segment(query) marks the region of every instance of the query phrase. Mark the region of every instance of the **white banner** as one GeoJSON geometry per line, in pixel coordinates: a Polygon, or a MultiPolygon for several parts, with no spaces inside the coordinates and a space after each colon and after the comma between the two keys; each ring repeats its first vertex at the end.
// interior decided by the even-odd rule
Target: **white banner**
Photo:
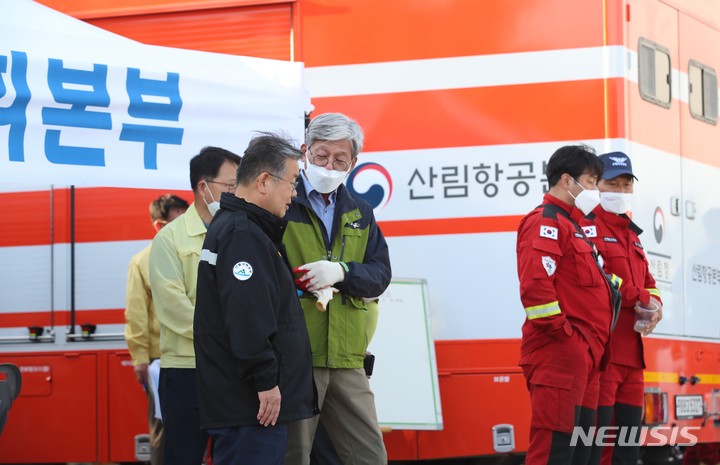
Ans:
{"type": "Polygon", "coordinates": [[[189,189],[188,161],[206,145],[219,146],[241,155],[255,131],[281,132],[299,144],[303,141],[304,113],[309,107],[309,95],[303,84],[303,64],[144,45],[100,29],[30,1],[16,0],[3,4],[0,16],[0,182],[30,182],[37,184],[110,186],[189,189]]]}
{"type": "MultiPolygon", "coordinates": [[[[551,154],[565,144],[575,144],[579,141],[556,141],[539,143],[437,148],[427,149],[363,152],[346,182],[349,189],[373,206],[378,221],[396,221],[425,219],[470,218],[493,216],[524,215],[540,203],[547,188],[545,165],[551,154]]],[[[598,153],[605,153],[612,149],[621,150],[625,147],[623,139],[582,141],[596,149],[598,153]]]]}

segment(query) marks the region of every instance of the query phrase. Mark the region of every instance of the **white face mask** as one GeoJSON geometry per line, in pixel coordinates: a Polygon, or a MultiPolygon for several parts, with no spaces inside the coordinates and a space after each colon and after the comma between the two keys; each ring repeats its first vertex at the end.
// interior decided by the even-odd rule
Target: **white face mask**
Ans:
{"type": "Polygon", "coordinates": [[[573,180],[582,190],[577,196],[573,196],[569,190],[567,191],[575,201],[575,207],[580,209],[584,214],[584,215],[588,215],[592,210],[600,204],[600,194],[598,190],[590,190],[586,189],[580,185],[577,181],[573,179],[573,180]]]}
{"type": "Polygon", "coordinates": [[[632,194],[628,193],[607,192],[603,192],[599,194],[602,208],[610,213],[621,214],[625,213],[631,209],[632,203],[632,194]]]}
{"type": "Polygon", "coordinates": [[[219,211],[220,207],[220,202],[216,201],[211,191],[207,185],[206,184],[206,188],[212,200],[212,202],[208,203],[203,195],[203,200],[206,204],[207,207],[210,214],[214,217],[217,212],[219,211]]]}
{"type": "Polygon", "coordinates": [[[348,172],[344,172],[335,170],[328,170],[308,162],[305,173],[313,188],[320,193],[327,194],[336,190],[347,176],[348,172]]]}

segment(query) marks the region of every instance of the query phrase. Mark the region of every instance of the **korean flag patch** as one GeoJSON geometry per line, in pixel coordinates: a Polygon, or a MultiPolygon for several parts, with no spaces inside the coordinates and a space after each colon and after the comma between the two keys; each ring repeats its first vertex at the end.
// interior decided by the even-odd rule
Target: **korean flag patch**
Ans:
{"type": "Polygon", "coordinates": [[[542,256],[541,259],[543,268],[545,269],[548,276],[552,276],[555,273],[556,269],[556,263],[551,257],[547,256],[542,256]]]}
{"type": "Polygon", "coordinates": [[[558,238],[558,229],[554,227],[543,225],[541,225],[540,230],[540,236],[543,237],[555,240],[559,239],[558,238]]]}
{"type": "Polygon", "coordinates": [[[240,281],[245,281],[251,278],[253,274],[253,267],[248,262],[242,261],[235,264],[232,271],[234,277],[240,281]]]}
{"type": "Polygon", "coordinates": [[[582,228],[584,232],[587,237],[597,237],[597,233],[596,226],[592,225],[594,226],[585,226],[582,228]]]}

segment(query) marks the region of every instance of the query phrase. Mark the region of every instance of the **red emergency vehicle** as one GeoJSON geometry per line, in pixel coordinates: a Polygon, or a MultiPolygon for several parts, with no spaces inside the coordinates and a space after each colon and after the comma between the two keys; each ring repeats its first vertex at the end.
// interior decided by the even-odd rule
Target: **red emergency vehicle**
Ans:
{"type": "MultiPolygon", "coordinates": [[[[522,216],[540,203],[545,188],[544,163],[559,145],[582,141],[602,152],[620,149],[631,156],[637,177],[632,219],[646,231],[640,236],[665,305],[663,321],[646,341],[646,424],[667,427],[694,426],[698,443],[720,448],[720,231],[720,176],[717,72],[720,67],[720,9],[711,3],[676,0],[525,0],[521,1],[239,0],[41,0],[45,4],[94,25],[148,44],[305,62],[307,84],[316,113],[338,111],[355,117],[366,131],[366,148],[347,184],[375,206],[376,215],[389,244],[394,275],[427,279],[437,361],[444,428],[440,431],[393,431],[385,436],[391,461],[521,456],[528,446],[529,399],[518,361],[523,308],[519,301],[514,249],[516,228],[522,216]]],[[[146,432],[144,402],[122,339],[124,275],[129,258],[153,237],[145,207],[164,190],[57,187],[18,191],[17,186],[2,186],[0,194],[1,292],[43,296],[48,306],[0,308],[0,360],[16,363],[23,372],[23,389],[0,441],[0,463],[133,461],[135,436],[146,432]],[[29,267],[22,257],[40,251],[49,255],[53,245],[72,246],[74,255],[53,256],[55,266],[29,267]],[[56,294],[74,295],[73,305],[52,306],[56,294]]],[[[667,457],[678,451],[668,445],[645,452],[667,457]]]]}

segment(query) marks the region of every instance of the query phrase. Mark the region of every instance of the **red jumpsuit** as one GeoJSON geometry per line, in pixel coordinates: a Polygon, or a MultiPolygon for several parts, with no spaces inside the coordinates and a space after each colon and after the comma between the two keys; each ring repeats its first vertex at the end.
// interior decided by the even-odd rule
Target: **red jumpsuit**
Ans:
{"type": "Polygon", "coordinates": [[[542,205],[528,214],[519,225],[517,243],[517,263],[521,298],[527,317],[523,327],[520,364],[525,375],[531,398],[532,412],[530,442],[526,458],[526,465],[546,465],[550,463],[571,463],[574,449],[569,444],[573,427],[579,425],[581,406],[593,410],[592,423],[597,400],[597,390],[592,387],[609,341],[614,315],[609,284],[595,260],[593,247],[577,225],[583,213],[549,194],[545,194],[542,205]]]}
{"type": "MultiPolygon", "coordinates": [[[[610,426],[615,415],[615,426],[640,426],[644,391],[643,374],[644,362],[641,335],[633,329],[635,318],[634,306],[638,300],[647,305],[651,296],[660,301],[660,295],[655,282],[649,271],[648,262],[638,235],[643,231],[625,215],[616,215],[598,207],[581,224],[586,234],[595,244],[599,253],[603,258],[605,270],[622,278],[622,306],[611,342],[608,368],[601,373],[598,409],[598,426],[610,426]]],[[[602,464],[636,464],[638,450],[633,451],[628,447],[616,449],[613,460],[613,448],[608,447],[594,452],[593,463],[599,463],[598,453],[602,453],[602,464]]]]}

